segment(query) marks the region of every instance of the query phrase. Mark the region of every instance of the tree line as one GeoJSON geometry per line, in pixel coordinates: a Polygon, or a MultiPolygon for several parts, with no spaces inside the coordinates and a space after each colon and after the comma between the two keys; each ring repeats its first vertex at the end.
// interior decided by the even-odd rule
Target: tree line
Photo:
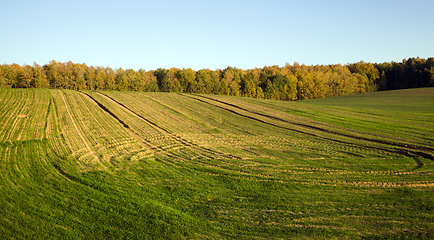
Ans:
{"type": "Polygon", "coordinates": [[[204,69],[196,71],[189,68],[180,69],[176,68],[166,69],[161,68],[149,71],[118,68],[114,70],[109,67],[96,67],[71,62],[61,63],[53,60],[42,66],[37,64],[21,66],[15,63],[0,65],[0,88],[48,88],[59,89],[92,90],[138,91],[149,92],[179,92],[226,95],[293,101],[383,90],[388,90],[408,88],[429,87],[434,87],[434,58],[423,59],[419,58],[404,59],[401,63],[392,62],[377,64],[367,63],[362,61],[351,64],[322,65],[308,66],[295,63],[291,65],[287,63],[284,67],[274,66],[244,70],[232,67],[228,67],[222,70],[218,69],[214,70],[204,69]]]}

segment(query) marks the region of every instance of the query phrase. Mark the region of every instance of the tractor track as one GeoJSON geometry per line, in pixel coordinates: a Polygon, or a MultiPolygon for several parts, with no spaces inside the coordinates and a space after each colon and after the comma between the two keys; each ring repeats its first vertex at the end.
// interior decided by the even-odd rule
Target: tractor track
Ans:
{"type": "Polygon", "coordinates": [[[256,112],[240,107],[236,105],[232,104],[219,100],[204,96],[200,95],[192,94],[195,96],[201,97],[233,107],[254,114],[269,118],[283,122],[303,127],[313,129],[319,131],[342,136],[350,138],[372,142],[388,145],[393,145],[393,146],[409,148],[417,150],[422,150],[427,151],[434,152],[434,148],[409,144],[405,143],[401,143],[388,141],[376,139],[368,138],[341,133],[329,130],[319,127],[311,125],[301,123],[291,122],[281,118],[261,113],[256,112]]]}
{"type": "Polygon", "coordinates": [[[111,116],[114,118],[122,125],[126,128],[130,129],[130,127],[115,114],[101,103],[95,99],[95,98],[88,94],[83,92],[79,92],[83,94],[84,94],[93,100],[97,105],[111,116]]]}
{"type": "Polygon", "coordinates": [[[433,152],[434,149],[427,147],[381,140],[345,134],[328,130],[320,127],[299,123],[290,122],[284,119],[269,115],[252,111],[223,101],[200,95],[192,94],[194,96],[178,93],[180,96],[188,97],[196,100],[219,108],[240,116],[266,124],[272,126],[315,137],[324,139],[344,144],[357,146],[384,151],[392,153],[396,153],[408,157],[414,158],[417,163],[419,168],[423,166],[423,163],[415,157],[422,157],[434,161],[434,156],[423,151],[433,152]],[[229,108],[214,104],[211,102],[216,102],[228,106],[256,115],[286,123],[326,133],[345,137],[369,142],[379,144],[377,143],[402,148],[400,149],[395,149],[385,148],[377,146],[373,146],[340,140],[322,136],[301,130],[274,124],[252,116],[249,116],[229,108]],[[207,101],[202,99],[207,99],[207,101]]]}
{"type": "Polygon", "coordinates": [[[116,120],[126,129],[135,137],[143,143],[152,150],[156,152],[159,151],[164,151],[163,147],[155,146],[148,141],[132,130],[128,124],[127,124],[121,119],[113,112],[92,96],[84,92],[80,92],[82,91],[79,92],[85,95],[95,102],[101,109],[107,113],[116,120]]]}
{"type": "MultiPolygon", "coordinates": [[[[122,103],[111,97],[103,93],[95,91],[95,93],[99,94],[109,99],[120,106],[125,109],[132,114],[138,117],[154,128],[160,132],[164,135],[170,138],[176,142],[189,149],[194,149],[194,152],[209,158],[214,158],[218,156],[219,158],[240,159],[240,157],[232,155],[233,154],[222,153],[208,148],[202,147],[198,145],[175,135],[171,132],[137,113],[122,103]]],[[[100,102],[90,95],[84,92],[79,91],[91,99],[103,110],[109,114],[114,118],[126,128],[133,133],[143,141],[144,141],[146,145],[150,146],[152,150],[156,150],[168,152],[162,147],[160,146],[155,146],[141,136],[135,132],[121,119],[114,113],[105,106],[100,102]]]]}
{"type": "MultiPolygon", "coordinates": [[[[160,127],[158,128],[160,128],[169,134],[178,141],[181,141],[185,143],[182,145],[190,146],[194,146],[211,154],[218,155],[222,155],[228,158],[241,159],[238,157],[230,154],[224,153],[219,152],[206,147],[200,146],[187,140],[183,139],[180,137],[175,136],[174,134],[167,130],[160,127]]],[[[146,98],[149,99],[149,100],[159,104],[164,107],[171,110],[172,111],[182,115],[184,115],[171,107],[164,104],[160,102],[150,98],[146,98]]],[[[143,100],[138,97],[134,95],[130,94],[126,94],[136,99],[141,102],[145,102],[143,100]]],[[[135,112],[133,113],[142,118],[144,118],[135,112]]],[[[111,98],[113,101],[117,101],[115,100],[111,98]]],[[[134,112],[131,110],[130,110],[130,111],[134,112]]]]}

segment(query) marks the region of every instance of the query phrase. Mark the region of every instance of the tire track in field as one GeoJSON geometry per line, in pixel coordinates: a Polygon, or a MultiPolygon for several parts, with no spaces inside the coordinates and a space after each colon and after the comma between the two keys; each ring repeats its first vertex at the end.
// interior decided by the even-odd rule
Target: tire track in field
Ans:
{"type": "MultiPolygon", "coordinates": [[[[159,131],[163,133],[166,136],[168,136],[177,142],[186,147],[195,151],[192,151],[198,153],[201,155],[211,158],[215,159],[215,156],[220,156],[220,158],[239,159],[241,158],[231,154],[223,153],[207,148],[198,145],[175,135],[172,132],[147,119],[142,116],[118,101],[102,93],[98,92],[98,93],[103,95],[109,98],[129,111],[138,117],[144,120],[149,124],[159,131]]],[[[158,102],[160,104],[176,112],[176,111],[169,107],[163,104],[158,102]]],[[[141,99],[136,97],[137,96],[132,96],[138,100],[142,101],[141,99]]]]}
{"type": "Polygon", "coordinates": [[[145,144],[145,145],[153,150],[164,150],[160,147],[155,146],[145,139],[131,129],[128,124],[127,124],[116,115],[116,114],[106,107],[100,102],[90,95],[84,92],[79,91],[81,93],[88,97],[96,103],[101,109],[107,113],[116,120],[126,129],[137,139],[141,142],[145,144]]]}
{"type": "MultiPolygon", "coordinates": [[[[125,109],[130,113],[138,117],[143,120],[152,127],[164,135],[170,138],[193,152],[203,156],[211,158],[215,158],[215,156],[220,156],[220,158],[239,159],[239,157],[232,155],[218,152],[207,148],[201,147],[196,144],[190,142],[175,135],[168,130],[162,127],[139,114],[134,111],[125,105],[105,94],[100,92],[95,92],[98,94],[109,99],[120,106],[125,109]]],[[[168,152],[167,147],[156,146],[135,132],[123,121],[110,110],[97,100],[93,97],[86,93],[81,92],[93,100],[100,107],[109,114],[113,117],[132,133],[144,143],[149,146],[152,150],[161,152],[165,152],[165,155],[172,157],[179,157],[172,154],[168,152]]]]}
{"type": "Polygon", "coordinates": [[[91,150],[91,149],[87,142],[83,136],[76,123],[71,113],[70,113],[68,105],[63,94],[59,89],[58,91],[62,97],[62,99],[65,105],[65,107],[70,118],[71,122],[72,122],[75,129],[82,141],[85,145],[87,149],[91,150]]]}
{"type": "MultiPolygon", "coordinates": [[[[178,137],[173,134],[170,131],[166,130],[164,130],[173,136],[177,140],[183,141],[185,146],[189,147],[194,146],[198,151],[198,149],[206,152],[213,155],[217,155],[232,159],[240,159],[240,158],[231,154],[223,153],[217,151],[209,148],[207,148],[191,142],[180,137],[178,137]]],[[[173,108],[154,99],[148,97],[146,98],[170,110],[183,116],[185,116],[185,115],[177,111],[173,108]]],[[[126,93],[129,95],[133,97],[139,101],[143,102],[143,100],[131,94],[126,93]]]]}
{"type": "Polygon", "coordinates": [[[106,167],[100,160],[96,154],[93,150],[89,145],[79,129],[70,111],[69,112],[69,108],[63,93],[59,90],[58,91],[62,97],[62,99],[65,105],[65,107],[72,123],[77,133],[85,145],[87,149],[96,161],[100,163],[105,169],[106,167]]]}
{"type": "Polygon", "coordinates": [[[425,146],[414,145],[405,143],[393,142],[389,141],[370,138],[367,138],[359,136],[350,135],[329,130],[317,126],[300,123],[292,122],[291,122],[281,118],[265,114],[252,111],[226,102],[215,99],[210,98],[205,96],[195,95],[196,96],[202,97],[228,105],[245,111],[265,117],[277,120],[283,122],[296,125],[299,126],[309,128],[323,132],[342,136],[350,138],[372,142],[399,147],[408,148],[416,150],[422,150],[427,151],[434,152],[434,148],[427,147],[425,146]]]}
{"type": "Polygon", "coordinates": [[[47,110],[45,118],[44,133],[44,137],[42,138],[47,139],[48,137],[48,126],[50,111],[52,104],[52,97],[51,95],[50,99],[47,109],[47,110]]]}
{"type": "Polygon", "coordinates": [[[56,101],[53,95],[53,90],[50,94],[50,102],[51,102],[48,112],[47,110],[46,127],[47,127],[45,131],[46,135],[46,139],[48,140],[53,151],[57,154],[66,156],[72,154],[72,149],[68,148],[68,144],[66,142],[63,134],[60,130],[59,111],[56,105],[56,101]]]}
{"type": "MultiPolygon", "coordinates": [[[[98,125],[98,129],[101,129],[104,134],[109,138],[111,143],[118,144],[118,146],[126,147],[129,146],[130,141],[128,140],[127,140],[120,142],[109,132],[101,121],[97,119],[97,118],[94,113],[95,112],[91,110],[89,106],[89,102],[91,104],[92,102],[87,100],[86,95],[80,94],[78,94],[79,98],[86,108],[94,120],[98,125]]],[[[119,154],[120,153],[116,151],[119,149],[114,150],[109,147],[103,147],[104,149],[104,154],[111,157],[115,156],[119,154]]],[[[101,146],[99,142],[98,141],[98,145],[94,147],[96,147],[101,146]]],[[[131,136],[131,135],[128,131],[126,135],[131,136]]],[[[108,116],[109,120],[113,116],[108,116]]],[[[99,153],[101,153],[101,148],[99,148],[99,153]]],[[[136,140],[133,136],[132,140],[136,140]]],[[[99,105],[97,108],[100,107],[99,105]]]]}
{"type": "Polygon", "coordinates": [[[204,98],[224,104],[247,112],[265,117],[291,124],[324,132],[328,133],[342,136],[350,138],[355,138],[359,140],[363,140],[387,145],[391,145],[399,147],[409,148],[417,150],[434,151],[434,148],[423,146],[414,145],[405,143],[394,142],[383,140],[368,138],[341,133],[325,129],[317,126],[300,123],[292,122],[288,121],[284,119],[266,114],[255,112],[230,103],[208,97],[200,95],[192,94],[195,96],[204,98]]]}
{"type": "Polygon", "coordinates": [[[295,123],[276,117],[265,114],[255,112],[229,103],[204,96],[193,94],[194,97],[179,93],[178,94],[185,97],[189,97],[196,100],[225,110],[237,115],[263,123],[272,126],[315,137],[344,144],[379,150],[402,155],[413,158],[417,163],[419,168],[423,166],[423,163],[416,158],[420,157],[428,159],[434,162],[434,156],[424,152],[408,149],[408,148],[425,150],[432,152],[434,149],[422,146],[418,146],[409,144],[398,143],[355,136],[332,131],[315,126],[299,123],[295,123]],[[403,149],[392,149],[375,146],[370,146],[353,142],[349,142],[317,135],[318,134],[311,133],[301,130],[282,126],[272,123],[263,120],[255,117],[246,115],[236,111],[210,102],[209,101],[218,102],[219,103],[239,109],[246,112],[290,124],[315,130],[326,133],[345,137],[374,143],[379,143],[395,147],[405,148],[403,149]],[[195,97],[198,97],[209,100],[207,101],[195,97]]]}

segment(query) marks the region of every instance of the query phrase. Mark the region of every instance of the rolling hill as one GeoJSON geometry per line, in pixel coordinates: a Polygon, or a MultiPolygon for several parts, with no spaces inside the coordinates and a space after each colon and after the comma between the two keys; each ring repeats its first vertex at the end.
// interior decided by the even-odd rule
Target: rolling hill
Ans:
{"type": "Polygon", "coordinates": [[[434,88],[369,93],[295,102],[290,102],[212,95],[164,93],[74,91],[47,89],[0,89],[0,237],[8,239],[34,238],[73,239],[91,238],[98,239],[124,238],[129,239],[191,239],[362,238],[434,238],[434,88]]]}

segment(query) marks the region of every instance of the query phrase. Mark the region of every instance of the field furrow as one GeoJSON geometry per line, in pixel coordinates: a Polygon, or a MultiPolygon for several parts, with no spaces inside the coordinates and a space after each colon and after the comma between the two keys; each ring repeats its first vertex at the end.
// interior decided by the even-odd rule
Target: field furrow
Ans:
{"type": "Polygon", "coordinates": [[[413,157],[417,156],[426,158],[434,161],[434,157],[433,155],[434,149],[430,147],[418,146],[404,143],[400,143],[358,136],[350,135],[332,131],[316,126],[307,125],[303,123],[290,122],[278,117],[268,115],[249,110],[218,100],[216,100],[210,97],[206,97],[198,95],[194,95],[206,99],[205,101],[197,98],[196,99],[202,102],[215,105],[225,110],[244,117],[266,124],[284,129],[301,133],[315,137],[322,138],[344,144],[351,145],[358,145],[364,148],[370,148],[404,155],[408,157],[413,157]],[[326,137],[317,133],[308,131],[301,129],[297,129],[292,126],[284,125],[284,126],[274,123],[269,120],[275,120],[292,125],[299,126],[331,135],[326,137]],[[345,140],[335,138],[334,135],[343,136],[345,140]],[[226,107],[211,102],[206,100],[210,100],[225,105],[226,107]],[[269,118],[267,121],[259,118],[261,117],[269,118]],[[353,140],[362,141],[361,143],[357,143],[353,140]],[[382,147],[378,144],[384,145],[386,147],[382,147]],[[249,113],[256,115],[256,116],[249,115],[249,113]],[[371,143],[377,144],[374,147],[371,143]],[[353,139],[351,142],[348,138],[353,139]]]}
{"type": "MultiPolygon", "coordinates": [[[[150,143],[157,146],[161,146],[161,149],[166,151],[173,152],[175,151],[182,155],[185,154],[187,158],[195,158],[201,155],[208,157],[213,157],[218,156],[222,158],[233,158],[234,156],[229,154],[225,154],[208,148],[203,148],[192,143],[184,139],[179,136],[174,135],[171,131],[152,121],[143,115],[140,115],[137,110],[133,110],[125,106],[125,105],[110,97],[101,93],[97,93],[108,101],[118,104],[125,112],[130,114],[141,119],[146,126],[143,126],[149,128],[149,127],[158,132],[157,137],[146,138],[150,143]]],[[[143,135],[139,129],[135,128],[133,131],[139,135],[143,135]]],[[[164,115],[159,119],[165,119],[169,115],[164,115]]],[[[148,112],[147,117],[153,115],[148,112]]],[[[126,123],[132,120],[125,120],[126,123]]]]}
{"type": "Polygon", "coordinates": [[[77,158],[85,165],[92,165],[100,161],[98,157],[89,144],[88,141],[83,135],[76,122],[75,119],[71,113],[70,108],[63,93],[60,90],[59,93],[64,104],[64,108],[67,114],[68,115],[63,117],[68,118],[70,118],[69,119],[65,121],[72,123],[74,130],[72,134],[75,137],[69,142],[71,143],[78,144],[74,152],[73,150],[73,156],[76,155],[76,159],[77,158]],[[82,156],[88,156],[83,158],[82,157],[82,156]],[[86,154],[81,154],[84,152],[86,154]]]}
{"type": "Polygon", "coordinates": [[[15,100],[14,104],[10,106],[8,110],[10,111],[2,122],[3,122],[3,128],[5,132],[2,133],[3,139],[3,141],[14,141],[16,138],[20,130],[19,127],[20,123],[22,123],[24,114],[21,114],[23,110],[23,108],[27,103],[30,99],[27,98],[28,91],[19,91],[18,94],[19,94],[19,98],[15,100]]]}
{"type": "MultiPolygon", "coordinates": [[[[0,200],[0,237],[7,239],[183,239],[370,239],[416,238],[432,240],[434,231],[434,180],[434,118],[426,102],[421,113],[410,92],[400,92],[394,100],[399,103],[410,102],[415,105],[405,108],[386,106],[366,97],[378,98],[383,95],[361,95],[330,99],[288,102],[225,96],[164,93],[108,92],[36,89],[0,89],[0,200]]],[[[434,94],[434,89],[427,89],[426,93],[434,94]]]]}

